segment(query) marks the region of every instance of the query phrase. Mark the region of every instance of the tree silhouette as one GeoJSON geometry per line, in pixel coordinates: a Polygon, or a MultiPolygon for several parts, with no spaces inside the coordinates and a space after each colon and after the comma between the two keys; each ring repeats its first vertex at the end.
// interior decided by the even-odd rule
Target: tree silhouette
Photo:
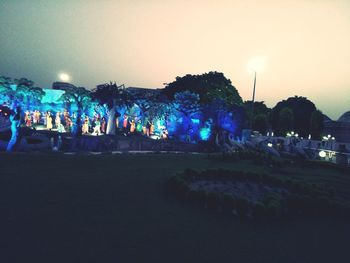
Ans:
{"type": "Polygon", "coordinates": [[[310,121],[310,133],[313,139],[319,140],[323,131],[324,127],[324,116],[322,112],[318,110],[317,110],[312,113],[310,121]]]}
{"type": "Polygon", "coordinates": [[[279,113],[278,126],[278,130],[279,134],[284,135],[288,132],[293,130],[294,128],[294,116],[293,112],[290,108],[286,107],[284,107],[279,113]]]}
{"type": "Polygon", "coordinates": [[[269,117],[265,114],[259,114],[254,117],[253,126],[253,130],[259,131],[260,133],[265,134],[269,127],[268,118],[269,117]]]}
{"type": "Polygon", "coordinates": [[[236,104],[242,104],[242,99],[239,94],[236,88],[232,84],[230,80],[225,77],[223,73],[215,72],[210,72],[199,75],[191,75],[189,74],[182,77],[176,77],[175,81],[166,85],[165,89],[163,91],[170,99],[174,98],[175,94],[179,92],[188,91],[198,94],[200,99],[200,104],[203,105],[213,102],[216,99],[221,99],[225,103],[229,105],[236,104]]]}
{"type": "Polygon", "coordinates": [[[248,128],[252,123],[253,125],[253,129],[257,130],[263,133],[270,125],[269,119],[270,117],[271,109],[267,107],[264,101],[256,101],[254,102],[254,106],[253,108],[252,101],[244,101],[243,105],[245,112],[245,121],[244,126],[248,128]],[[261,129],[262,128],[260,125],[266,126],[265,128],[261,129]],[[257,121],[261,124],[256,124],[255,123],[257,121]],[[267,123],[262,123],[266,121],[265,120],[262,119],[266,119],[267,123]],[[253,114],[252,110],[254,107],[254,112],[253,114]],[[258,128],[257,129],[257,125],[260,127],[258,128]]]}
{"type": "Polygon", "coordinates": [[[304,97],[295,96],[279,102],[276,105],[272,110],[271,117],[271,121],[273,129],[277,131],[279,123],[279,114],[282,109],[286,107],[290,108],[292,110],[294,118],[294,130],[302,136],[307,137],[310,132],[310,123],[311,115],[316,109],[315,105],[311,101],[304,97]]]}

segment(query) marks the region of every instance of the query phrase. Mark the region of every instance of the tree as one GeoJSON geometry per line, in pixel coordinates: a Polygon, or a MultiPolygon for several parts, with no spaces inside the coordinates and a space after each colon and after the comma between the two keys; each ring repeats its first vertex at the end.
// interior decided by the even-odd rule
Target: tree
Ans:
{"type": "Polygon", "coordinates": [[[86,106],[88,106],[91,101],[91,92],[87,90],[83,87],[77,87],[71,86],[73,87],[68,87],[65,89],[65,93],[61,96],[60,100],[62,100],[68,103],[74,103],[76,104],[78,109],[76,122],[75,124],[76,126],[74,130],[73,128],[73,133],[76,137],[77,136],[81,135],[82,129],[81,130],[82,127],[81,118],[83,110],[86,106]]]}
{"type": "MultiPolygon", "coordinates": [[[[252,123],[253,125],[253,129],[257,129],[254,126],[255,121],[257,116],[261,115],[258,119],[260,122],[262,116],[266,116],[267,125],[266,129],[270,126],[269,119],[271,111],[271,109],[267,107],[263,100],[259,102],[257,101],[254,102],[254,108],[252,101],[245,101],[243,104],[244,109],[246,118],[245,117],[245,122],[244,126],[248,128],[249,126],[250,128],[252,123]],[[252,111],[253,107],[254,109],[254,114],[252,111]]],[[[256,130],[260,131],[259,129],[256,130]]]]}
{"type": "Polygon", "coordinates": [[[32,89],[31,87],[29,91],[29,95],[31,98],[31,102],[35,105],[41,104],[40,103],[42,99],[45,95],[45,93],[43,89],[39,87],[32,87],[32,89]]]}
{"type": "Polygon", "coordinates": [[[193,114],[198,112],[200,108],[199,101],[200,99],[198,94],[188,91],[182,91],[184,92],[179,92],[174,95],[174,106],[176,110],[182,113],[187,117],[189,117],[193,114]]]}
{"type": "Polygon", "coordinates": [[[258,131],[263,134],[268,130],[269,126],[268,120],[268,116],[265,114],[259,114],[254,117],[253,128],[254,130],[258,131]]]}
{"type": "Polygon", "coordinates": [[[35,87],[33,81],[26,78],[15,79],[16,86],[17,85],[15,97],[22,102],[22,104],[27,110],[30,109],[31,104],[32,105],[38,105],[45,94],[45,92],[39,87],[35,87]]]}
{"type": "Polygon", "coordinates": [[[161,93],[155,92],[145,91],[141,92],[133,93],[134,97],[134,103],[139,107],[141,114],[141,118],[144,119],[147,117],[151,119],[160,117],[164,114],[168,114],[168,111],[169,101],[164,95],[163,97],[161,93]]]}
{"type": "Polygon", "coordinates": [[[311,101],[304,97],[294,96],[296,97],[291,97],[286,100],[281,101],[277,103],[275,107],[272,109],[271,118],[272,127],[274,130],[278,130],[279,120],[279,114],[282,109],[286,107],[290,108],[292,110],[294,118],[294,128],[296,132],[300,135],[304,137],[308,136],[310,133],[310,124],[311,114],[316,110],[316,106],[311,101]]]}
{"type": "Polygon", "coordinates": [[[119,86],[115,83],[110,82],[109,84],[101,85],[94,89],[92,94],[93,98],[97,100],[101,105],[106,104],[108,109],[108,116],[107,129],[106,133],[112,135],[116,135],[116,122],[117,106],[121,107],[122,106],[130,107],[134,104],[131,94],[126,90],[124,85],[119,86]]]}
{"type": "Polygon", "coordinates": [[[11,113],[10,117],[11,127],[11,137],[8,143],[6,150],[8,152],[12,152],[12,151],[14,147],[17,142],[20,133],[21,115],[21,110],[19,106],[17,106],[11,113]]]}
{"type": "Polygon", "coordinates": [[[323,131],[324,127],[324,116],[322,112],[318,110],[317,110],[312,113],[310,123],[310,133],[313,139],[315,139],[319,140],[323,131]]]}
{"type": "Polygon", "coordinates": [[[294,129],[294,116],[293,112],[290,108],[286,107],[279,112],[278,126],[278,130],[279,134],[284,135],[288,132],[294,129]]]}
{"type": "Polygon", "coordinates": [[[0,102],[10,101],[14,94],[13,90],[12,90],[10,85],[11,83],[11,79],[7,77],[4,76],[0,76],[0,102]]]}
{"type": "Polygon", "coordinates": [[[163,91],[170,99],[174,98],[176,93],[185,91],[189,91],[195,93],[199,95],[201,105],[205,105],[212,102],[216,99],[221,99],[228,105],[238,104],[242,104],[242,99],[239,94],[236,88],[232,84],[230,80],[225,77],[223,73],[215,72],[211,72],[200,75],[191,75],[189,74],[182,77],[176,77],[175,81],[166,85],[165,89],[163,91]]]}

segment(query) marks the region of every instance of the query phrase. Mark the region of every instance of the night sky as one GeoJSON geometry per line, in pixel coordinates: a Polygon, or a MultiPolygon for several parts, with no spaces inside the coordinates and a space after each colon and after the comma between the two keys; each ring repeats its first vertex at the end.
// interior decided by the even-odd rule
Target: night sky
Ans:
{"type": "Polygon", "coordinates": [[[210,1],[206,0],[191,1],[185,0],[170,1],[166,0],[98,0],[0,0],[0,74],[16,78],[24,76],[33,80],[41,87],[50,87],[60,72],[67,72],[72,78],[72,83],[90,88],[110,80],[129,86],[160,88],[163,84],[187,73],[197,74],[215,70],[223,72],[231,80],[245,100],[251,99],[253,75],[247,68],[248,61],[255,57],[263,56],[266,60],[266,66],[262,72],[258,72],[256,99],[265,101],[270,107],[280,100],[295,95],[305,96],[310,99],[326,114],[332,118],[337,118],[344,112],[350,110],[350,1],[324,0],[243,1],[225,0],[210,1]]]}

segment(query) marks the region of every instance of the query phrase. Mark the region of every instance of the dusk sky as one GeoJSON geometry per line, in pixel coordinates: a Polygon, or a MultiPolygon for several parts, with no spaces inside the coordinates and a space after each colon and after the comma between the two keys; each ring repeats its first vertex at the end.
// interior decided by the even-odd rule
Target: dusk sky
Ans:
{"type": "Polygon", "coordinates": [[[265,57],[266,64],[262,72],[258,72],[256,100],[264,101],[272,108],[279,100],[296,95],[305,96],[314,102],[319,109],[332,118],[337,118],[350,108],[350,1],[324,0],[281,0],[277,1],[181,0],[172,1],[166,0],[58,0],[0,0],[0,74],[16,78],[23,76],[33,80],[41,87],[51,87],[52,82],[56,81],[60,72],[67,72],[72,78],[72,84],[93,88],[97,85],[111,80],[130,86],[161,88],[163,84],[175,80],[176,76],[214,71],[221,71],[230,79],[245,101],[252,98],[253,72],[248,70],[247,64],[253,57],[265,57]]]}

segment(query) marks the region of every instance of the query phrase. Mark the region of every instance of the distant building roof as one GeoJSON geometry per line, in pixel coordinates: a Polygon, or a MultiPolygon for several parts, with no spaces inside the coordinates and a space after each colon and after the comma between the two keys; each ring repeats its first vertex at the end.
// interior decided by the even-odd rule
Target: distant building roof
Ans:
{"type": "Polygon", "coordinates": [[[149,98],[152,97],[159,96],[161,93],[161,89],[155,88],[157,89],[151,88],[147,88],[133,87],[130,87],[126,88],[126,90],[137,99],[149,98]]]}
{"type": "Polygon", "coordinates": [[[52,89],[57,90],[66,90],[68,88],[73,88],[77,87],[73,85],[74,84],[63,82],[53,82],[52,87],[52,89]]]}

